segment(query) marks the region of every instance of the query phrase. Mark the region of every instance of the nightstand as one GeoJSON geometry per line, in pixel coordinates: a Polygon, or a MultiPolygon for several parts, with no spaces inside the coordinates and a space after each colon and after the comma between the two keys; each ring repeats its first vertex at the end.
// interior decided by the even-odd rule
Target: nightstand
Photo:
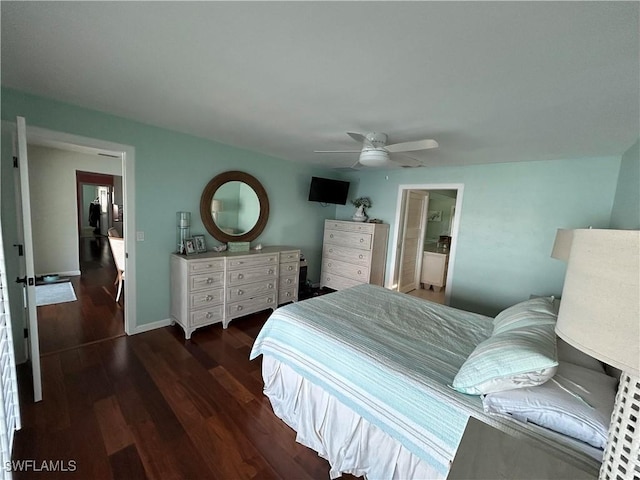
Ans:
{"type": "Polygon", "coordinates": [[[448,480],[473,479],[524,479],[538,480],[545,479],[594,479],[598,477],[598,469],[589,465],[577,466],[564,460],[561,453],[554,454],[538,447],[532,442],[526,439],[514,437],[474,418],[470,417],[447,478],[448,480]]]}

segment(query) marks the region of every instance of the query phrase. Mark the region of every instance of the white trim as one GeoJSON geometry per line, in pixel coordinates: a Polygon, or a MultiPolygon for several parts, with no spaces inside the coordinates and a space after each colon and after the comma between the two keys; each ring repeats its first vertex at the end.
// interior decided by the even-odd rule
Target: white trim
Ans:
{"type": "Polygon", "coordinates": [[[464,184],[458,183],[446,184],[442,184],[407,184],[398,186],[398,191],[395,222],[396,227],[393,234],[392,253],[392,260],[390,268],[390,274],[388,278],[386,288],[394,290],[397,290],[396,274],[398,258],[398,244],[400,220],[403,204],[403,192],[406,190],[426,190],[430,191],[445,190],[457,190],[456,202],[455,206],[456,210],[453,227],[450,233],[452,238],[450,249],[448,268],[447,281],[445,287],[445,304],[450,305],[451,290],[450,287],[453,282],[458,239],[464,187],[464,184]]]}
{"type": "Polygon", "coordinates": [[[175,322],[170,319],[165,319],[157,321],[137,326],[136,327],[132,334],[138,334],[165,327],[172,325],[175,322]]]}
{"type": "Polygon", "coordinates": [[[27,126],[27,139],[32,142],[63,148],[97,150],[122,157],[123,197],[125,208],[123,220],[126,255],[125,262],[126,279],[124,287],[126,300],[125,304],[124,329],[126,334],[130,335],[136,331],[137,320],[136,315],[136,286],[135,255],[136,246],[135,239],[135,148],[129,145],[116,143],[37,127],[27,126]]]}

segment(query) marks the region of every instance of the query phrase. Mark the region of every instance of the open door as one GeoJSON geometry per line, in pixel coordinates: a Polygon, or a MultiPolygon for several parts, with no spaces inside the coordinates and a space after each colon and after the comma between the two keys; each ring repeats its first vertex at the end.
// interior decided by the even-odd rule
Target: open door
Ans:
{"type": "Polygon", "coordinates": [[[19,244],[23,246],[23,253],[20,257],[20,276],[19,280],[23,282],[25,293],[24,297],[25,303],[26,320],[28,332],[28,345],[27,352],[32,371],[34,398],[35,403],[42,400],[42,389],[40,355],[35,287],[35,279],[33,249],[33,240],[31,220],[31,207],[29,187],[29,178],[27,152],[26,123],[24,117],[17,117],[17,162],[16,188],[20,193],[16,204],[18,211],[18,228],[19,244]]]}
{"type": "Polygon", "coordinates": [[[404,293],[411,291],[419,287],[419,277],[424,239],[426,216],[429,194],[423,191],[409,190],[405,202],[403,227],[398,282],[398,291],[404,293]]]}

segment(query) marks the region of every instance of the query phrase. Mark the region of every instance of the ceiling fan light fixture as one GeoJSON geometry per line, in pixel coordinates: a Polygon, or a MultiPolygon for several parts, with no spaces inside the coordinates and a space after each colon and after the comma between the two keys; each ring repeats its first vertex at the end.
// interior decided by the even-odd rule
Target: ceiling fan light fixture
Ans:
{"type": "Polygon", "coordinates": [[[389,165],[391,162],[388,152],[384,150],[380,149],[372,149],[370,150],[363,150],[360,155],[359,159],[359,163],[365,166],[370,167],[380,167],[389,165]]]}

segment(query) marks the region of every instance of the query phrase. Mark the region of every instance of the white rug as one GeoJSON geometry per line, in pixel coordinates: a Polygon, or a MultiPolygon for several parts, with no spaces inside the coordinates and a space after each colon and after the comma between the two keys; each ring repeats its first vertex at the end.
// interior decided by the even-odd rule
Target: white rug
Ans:
{"type": "Polygon", "coordinates": [[[61,303],[76,301],[77,299],[72,284],[69,282],[61,282],[63,283],[58,283],[46,285],[39,285],[35,287],[36,291],[36,305],[39,306],[61,303]]]}

